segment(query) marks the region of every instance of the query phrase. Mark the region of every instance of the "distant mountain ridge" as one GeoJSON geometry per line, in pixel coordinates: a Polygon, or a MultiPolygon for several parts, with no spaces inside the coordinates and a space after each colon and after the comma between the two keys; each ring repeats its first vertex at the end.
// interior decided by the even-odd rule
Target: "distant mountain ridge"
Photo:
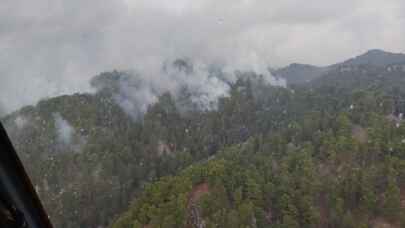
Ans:
{"type": "Polygon", "coordinates": [[[298,84],[303,84],[305,83],[321,77],[325,75],[329,72],[338,68],[342,66],[353,66],[368,65],[378,67],[386,67],[390,65],[405,63],[405,54],[401,53],[393,53],[378,49],[372,49],[361,55],[349,59],[342,62],[323,67],[305,64],[294,63],[282,68],[273,71],[272,73],[278,76],[286,79],[289,85],[298,84]]]}
{"type": "Polygon", "coordinates": [[[392,53],[377,49],[372,49],[361,55],[350,59],[345,61],[342,63],[336,65],[372,65],[382,67],[387,66],[392,64],[405,63],[405,54],[399,53],[392,53]]]}
{"type": "Polygon", "coordinates": [[[322,76],[323,73],[327,72],[328,68],[326,67],[320,67],[312,65],[304,64],[294,63],[287,66],[288,67],[281,68],[272,72],[274,74],[287,80],[287,84],[302,84],[308,82],[321,76],[322,76]]]}

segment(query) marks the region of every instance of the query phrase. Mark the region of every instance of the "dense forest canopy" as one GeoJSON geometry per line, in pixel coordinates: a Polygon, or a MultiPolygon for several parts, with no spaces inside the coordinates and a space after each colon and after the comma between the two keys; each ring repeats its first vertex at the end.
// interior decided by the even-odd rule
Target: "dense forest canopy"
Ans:
{"type": "MultiPolygon", "coordinates": [[[[217,68],[210,69],[204,83],[192,84],[195,68],[189,60],[178,60],[167,70],[169,77],[187,80],[167,92],[149,82],[140,80],[136,72],[122,71],[105,72],[93,78],[91,83],[97,92],[62,96],[43,100],[34,106],[28,106],[6,116],[2,119],[50,215],[55,227],[103,227],[122,228],[145,227],[397,227],[405,226],[405,124],[402,119],[405,111],[405,64],[398,60],[403,55],[372,51],[355,59],[331,66],[321,74],[286,86],[274,86],[265,76],[252,72],[235,72],[231,77],[217,68]],[[222,92],[212,96],[212,90],[200,87],[207,81],[212,88],[220,88],[222,92]]],[[[313,68],[304,72],[314,73],[313,68]]]]}

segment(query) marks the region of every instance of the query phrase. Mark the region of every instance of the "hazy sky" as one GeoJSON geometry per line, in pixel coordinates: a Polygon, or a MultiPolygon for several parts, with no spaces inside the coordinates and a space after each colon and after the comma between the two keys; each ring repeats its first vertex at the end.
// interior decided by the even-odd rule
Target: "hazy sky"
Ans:
{"type": "Polygon", "coordinates": [[[26,104],[31,104],[44,97],[89,90],[88,79],[100,71],[133,68],[147,71],[155,68],[164,60],[179,57],[189,57],[206,63],[219,62],[246,69],[259,70],[268,65],[280,66],[293,62],[298,62],[322,65],[333,63],[361,53],[373,47],[395,52],[405,52],[405,0],[341,0],[337,1],[315,0],[155,0],[1,0],[0,9],[0,102],[5,110],[9,111],[26,104]]]}

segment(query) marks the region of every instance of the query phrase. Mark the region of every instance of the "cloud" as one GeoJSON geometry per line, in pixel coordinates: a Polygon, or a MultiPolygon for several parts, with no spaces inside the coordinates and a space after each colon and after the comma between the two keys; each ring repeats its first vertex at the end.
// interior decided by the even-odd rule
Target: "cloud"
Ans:
{"type": "Polygon", "coordinates": [[[80,91],[90,91],[89,79],[100,72],[115,69],[134,69],[146,75],[156,75],[164,61],[181,57],[188,57],[205,64],[216,63],[225,64],[231,69],[250,70],[263,73],[269,65],[276,66],[297,62],[325,65],[339,61],[373,48],[381,48],[389,51],[402,52],[405,41],[405,8],[402,0],[345,0],[337,1],[307,0],[280,0],[270,1],[248,0],[225,0],[221,1],[207,0],[157,0],[153,1],[141,0],[106,0],[101,2],[97,0],[38,0],[34,2],[27,0],[3,0],[0,9],[0,101],[4,103],[4,109],[10,111],[27,104],[32,104],[41,98],[80,91]]]}

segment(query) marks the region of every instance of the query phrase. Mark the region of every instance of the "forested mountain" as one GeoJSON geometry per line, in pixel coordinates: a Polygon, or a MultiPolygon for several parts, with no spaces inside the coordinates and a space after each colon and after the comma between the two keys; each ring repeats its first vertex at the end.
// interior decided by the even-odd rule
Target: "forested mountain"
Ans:
{"type": "Polygon", "coordinates": [[[372,49],[374,50],[370,50],[363,54],[354,58],[349,59],[338,65],[372,65],[376,66],[383,67],[393,64],[396,64],[405,63],[405,54],[399,53],[392,53],[377,49],[372,49]]]}
{"type": "Polygon", "coordinates": [[[322,67],[304,64],[295,63],[283,68],[277,69],[272,72],[276,75],[282,77],[286,79],[288,84],[291,85],[304,84],[320,78],[331,73],[331,71],[341,70],[350,66],[355,68],[367,65],[380,68],[385,68],[391,65],[398,65],[405,64],[405,54],[399,53],[394,53],[386,52],[382,50],[374,49],[375,50],[370,50],[363,54],[359,56],[349,59],[345,61],[327,66],[322,67]]]}
{"type": "Polygon", "coordinates": [[[367,129],[355,123],[354,112],[344,112],[330,119],[315,111],[310,117],[311,123],[297,123],[275,135],[251,137],[247,142],[225,149],[217,155],[215,159],[203,164],[191,166],[176,176],[164,178],[153,184],[149,185],[128,211],[114,224],[112,228],[137,227],[359,227],[403,227],[405,222],[405,202],[404,189],[405,167],[404,126],[396,127],[393,123],[378,115],[372,116],[367,129]],[[309,131],[305,132],[306,127],[317,129],[316,133],[309,131]]]}
{"type": "MultiPolygon", "coordinates": [[[[113,228],[140,227],[403,227],[405,223],[405,127],[402,121],[404,87],[400,83],[405,74],[400,68],[395,66],[398,75],[387,75],[387,80],[369,82],[373,85],[381,83],[380,87],[372,86],[338,85],[325,83],[313,88],[296,88],[286,99],[285,113],[294,113],[285,125],[277,129],[252,135],[244,142],[222,149],[212,160],[191,166],[176,176],[164,178],[157,182],[147,186],[139,198],[135,199],[129,210],[114,224],[113,228]]],[[[358,71],[350,73],[349,77],[357,77],[358,71]]]]}
{"type": "Polygon", "coordinates": [[[388,90],[392,90],[395,88],[396,92],[400,92],[400,88],[405,86],[405,63],[401,64],[392,64],[384,67],[380,67],[372,65],[361,65],[357,66],[347,65],[342,65],[335,69],[330,71],[322,77],[314,80],[307,84],[309,87],[321,87],[330,86],[336,88],[344,88],[350,90],[372,89],[385,91],[388,90]]]}
{"type": "Polygon", "coordinates": [[[129,94],[120,92],[122,84],[134,83],[136,90],[138,83],[128,72],[113,71],[101,74],[93,79],[92,84],[99,90],[94,94],[78,94],[53,98],[41,101],[37,105],[25,107],[7,116],[2,120],[34,183],[56,227],[90,227],[107,226],[129,203],[147,183],[160,177],[175,173],[179,170],[195,162],[206,159],[215,154],[220,148],[245,141],[250,135],[260,131],[269,131],[278,127],[286,120],[283,101],[289,92],[283,89],[267,85],[260,76],[249,74],[230,84],[230,97],[220,98],[216,109],[200,109],[193,99],[197,96],[185,88],[176,96],[166,92],[158,96],[158,100],[149,106],[142,117],[129,115],[128,111],[138,111],[134,109],[124,109],[123,105],[127,106],[138,105],[138,99],[121,99],[129,94]],[[267,112],[261,112],[252,107],[254,97],[262,100],[267,107],[267,112]],[[251,83],[250,78],[254,79],[256,83],[251,83]],[[264,118],[271,114],[271,119],[264,118]]]}
{"type": "MultiPolygon", "coordinates": [[[[207,80],[218,88],[226,88],[226,93],[215,96],[215,102],[209,95],[213,91],[199,88],[204,84],[186,83],[171,91],[164,92],[137,77],[136,73],[115,71],[100,74],[90,82],[97,91],[91,94],[78,94],[47,99],[12,113],[2,119],[56,227],[220,227],[382,227],[399,227],[404,224],[405,194],[405,126],[402,121],[405,93],[404,81],[405,69],[402,64],[393,63],[388,65],[361,64],[356,66],[342,65],[310,82],[285,88],[273,86],[261,75],[250,72],[237,72],[233,80],[228,80],[220,70],[211,72],[207,80]]],[[[192,81],[194,68],[187,60],[179,60],[174,63],[174,74],[182,74],[181,79],[192,81]]]]}
{"type": "Polygon", "coordinates": [[[294,63],[287,66],[273,71],[273,74],[277,75],[286,79],[288,84],[292,85],[297,84],[303,84],[311,81],[317,78],[322,76],[324,73],[328,71],[328,67],[321,67],[310,65],[304,64],[294,63]]]}

